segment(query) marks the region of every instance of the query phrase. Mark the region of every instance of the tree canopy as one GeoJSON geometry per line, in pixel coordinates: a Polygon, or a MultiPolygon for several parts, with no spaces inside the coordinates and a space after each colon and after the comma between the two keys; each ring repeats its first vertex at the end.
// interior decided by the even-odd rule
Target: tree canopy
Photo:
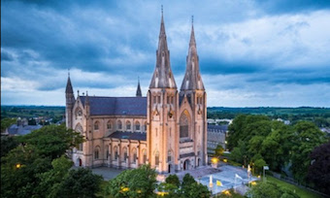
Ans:
{"type": "Polygon", "coordinates": [[[268,165],[271,170],[280,172],[290,164],[291,165],[290,169],[294,176],[294,178],[301,182],[305,181],[308,169],[311,162],[309,156],[313,149],[328,140],[325,133],[318,129],[316,125],[311,122],[305,121],[297,122],[294,126],[286,125],[282,122],[271,120],[267,116],[253,115],[238,115],[229,127],[228,140],[228,146],[231,150],[231,158],[235,161],[242,163],[246,166],[249,164],[259,172],[261,171],[263,166],[268,165]]]}
{"type": "MultiPolygon", "coordinates": [[[[50,125],[34,131],[27,135],[17,138],[18,146],[9,151],[5,156],[1,158],[1,197],[31,197],[36,195],[40,195],[41,192],[38,187],[40,184],[46,180],[42,175],[57,167],[55,160],[53,165],[52,161],[65,154],[67,150],[71,149],[73,146],[82,142],[83,138],[80,134],[72,130],[69,130],[63,125],[58,126],[54,125],[50,125]]],[[[53,174],[49,173],[50,177],[53,174]]]]}
{"type": "Polygon", "coordinates": [[[330,195],[330,188],[329,190],[330,182],[330,141],[328,141],[328,142],[319,146],[315,148],[314,149],[310,155],[311,164],[309,167],[307,176],[307,180],[313,182],[316,188],[325,193],[329,195],[330,195]]]}

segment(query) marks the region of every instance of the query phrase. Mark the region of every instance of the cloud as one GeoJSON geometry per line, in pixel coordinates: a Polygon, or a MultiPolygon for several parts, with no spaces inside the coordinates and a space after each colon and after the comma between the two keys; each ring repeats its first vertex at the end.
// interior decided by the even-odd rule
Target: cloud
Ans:
{"type": "Polygon", "coordinates": [[[306,0],[294,1],[278,0],[274,1],[270,0],[255,0],[255,3],[262,9],[267,13],[276,14],[289,13],[310,12],[315,10],[324,9],[329,9],[330,7],[330,2],[328,1],[324,1],[306,0]]]}
{"type": "Polygon", "coordinates": [[[9,52],[4,50],[1,48],[1,61],[13,61],[14,60],[14,56],[9,52]]]}
{"type": "MultiPolygon", "coordinates": [[[[242,106],[275,104],[292,105],[284,100],[290,100],[286,95],[305,97],[300,103],[319,105],[330,105],[325,102],[315,102],[309,95],[315,94],[314,89],[329,91],[330,55],[330,8],[329,3],[304,0],[299,4],[290,1],[228,0],[218,2],[208,1],[173,1],[164,3],[164,17],[172,68],[178,88],[180,87],[186,64],[186,59],[191,28],[191,15],[194,15],[194,25],[201,72],[209,98],[209,104],[216,104],[217,98],[224,98],[224,104],[242,106]],[[303,89],[307,94],[300,93],[303,89]]],[[[155,52],[157,48],[161,13],[159,2],[149,1],[140,2],[124,1],[75,1],[69,0],[64,2],[58,1],[3,1],[1,21],[1,65],[2,93],[9,95],[0,99],[6,104],[19,100],[24,92],[24,97],[35,103],[44,103],[43,99],[38,99],[33,93],[45,94],[50,93],[56,95],[57,101],[62,101],[67,75],[69,68],[74,89],[96,94],[108,93],[113,96],[134,95],[138,76],[140,76],[143,92],[146,93],[155,64],[155,52]],[[16,90],[18,96],[14,100],[16,90]]]]}

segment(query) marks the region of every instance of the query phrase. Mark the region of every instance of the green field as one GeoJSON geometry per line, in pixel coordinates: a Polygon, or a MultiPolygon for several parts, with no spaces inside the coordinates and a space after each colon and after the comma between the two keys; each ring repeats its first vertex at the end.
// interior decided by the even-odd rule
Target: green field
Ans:
{"type": "Polygon", "coordinates": [[[267,181],[270,181],[275,183],[280,186],[291,190],[295,192],[302,198],[321,198],[323,197],[319,195],[312,192],[296,186],[292,184],[282,181],[271,176],[267,176],[267,181]]]}

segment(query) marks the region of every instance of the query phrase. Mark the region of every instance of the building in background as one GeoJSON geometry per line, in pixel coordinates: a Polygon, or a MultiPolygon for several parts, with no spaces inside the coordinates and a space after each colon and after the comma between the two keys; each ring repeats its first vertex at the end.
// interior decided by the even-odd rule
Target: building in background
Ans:
{"type": "Polygon", "coordinates": [[[207,127],[207,152],[210,154],[214,154],[214,151],[217,146],[217,145],[221,145],[224,149],[228,149],[226,147],[226,139],[228,131],[228,125],[210,125],[210,123],[207,127]]]}

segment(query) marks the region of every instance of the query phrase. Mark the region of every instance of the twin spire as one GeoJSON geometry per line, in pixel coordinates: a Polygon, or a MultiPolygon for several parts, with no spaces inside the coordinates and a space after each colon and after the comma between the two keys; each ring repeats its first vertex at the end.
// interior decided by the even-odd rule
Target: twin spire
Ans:
{"type": "Polygon", "coordinates": [[[166,35],[164,22],[163,15],[163,10],[162,13],[160,31],[158,44],[158,48],[156,52],[156,65],[155,69],[149,88],[172,88],[177,89],[176,84],[172,72],[170,65],[170,53],[168,49],[166,35]]]}
{"type": "MultiPolygon", "coordinates": [[[[161,23],[160,27],[160,31],[158,44],[158,48],[156,52],[156,65],[151,82],[149,88],[170,88],[177,89],[175,81],[170,65],[170,55],[167,44],[163,13],[163,8],[162,10],[161,23]]],[[[193,22],[193,16],[192,19],[192,26],[189,45],[186,67],[186,71],[181,87],[181,91],[189,90],[193,90],[197,89],[204,90],[204,87],[199,70],[199,59],[197,53],[193,22]]]]}

